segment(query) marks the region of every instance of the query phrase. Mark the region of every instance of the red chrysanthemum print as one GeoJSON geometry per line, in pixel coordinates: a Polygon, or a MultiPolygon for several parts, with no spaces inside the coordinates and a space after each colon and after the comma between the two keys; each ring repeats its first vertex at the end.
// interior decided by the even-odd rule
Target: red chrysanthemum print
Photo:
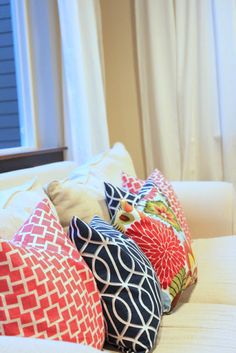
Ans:
{"type": "Polygon", "coordinates": [[[162,289],[167,289],[175,276],[185,265],[185,253],[180,241],[175,234],[172,228],[167,226],[159,221],[146,217],[138,221],[136,221],[127,229],[126,235],[130,236],[135,241],[150,260],[159,278],[162,289]]]}
{"type": "MultiPolygon", "coordinates": [[[[179,200],[171,184],[158,169],[155,169],[147,180],[151,180],[157,185],[158,189],[167,199],[170,205],[177,217],[179,223],[181,227],[185,234],[187,240],[189,244],[191,243],[190,236],[190,232],[184,212],[179,200]]],[[[122,177],[122,183],[124,187],[128,188],[130,192],[137,194],[140,189],[143,185],[145,181],[142,180],[135,177],[130,176],[123,172],[122,177]],[[135,190],[133,187],[134,183],[136,185],[135,190]]],[[[154,195],[154,190],[153,193],[154,195]]]]}
{"type": "Polygon", "coordinates": [[[169,202],[171,207],[176,215],[180,225],[184,232],[187,240],[190,244],[191,243],[190,236],[190,232],[184,212],[184,211],[173,188],[171,184],[158,169],[155,169],[152,173],[150,177],[148,179],[153,181],[158,187],[161,192],[165,195],[169,202]]]}

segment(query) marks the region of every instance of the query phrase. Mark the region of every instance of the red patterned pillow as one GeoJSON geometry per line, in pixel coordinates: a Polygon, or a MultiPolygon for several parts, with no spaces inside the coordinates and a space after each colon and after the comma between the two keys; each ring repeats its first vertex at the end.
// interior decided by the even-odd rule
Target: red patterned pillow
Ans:
{"type": "MultiPolygon", "coordinates": [[[[190,232],[184,212],[179,200],[171,184],[157,168],[151,174],[147,180],[153,181],[157,186],[159,190],[166,198],[175,214],[180,225],[185,234],[186,238],[190,243],[190,232]]],[[[144,185],[145,181],[139,179],[135,177],[129,175],[123,172],[122,175],[122,186],[126,188],[131,192],[137,194],[142,186],[144,185]]]]}
{"type": "Polygon", "coordinates": [[[100,296],[92,273],[61,227],[51,210],[49,202],[45,199],[38,204],[33,214],[24,224],[11,241],[0,240],[0,335],[12,335],[69,341],[91,345],[99,349],[103,348],[104,336],[104,324],[100,296]]]}
{"type": "Polygon", "coordinates": [[[124,233],[135,241],[151,262],[159,278],[162,290],[162,300],[164,308],[164,312],[169,312],[175,305],[184,289],[195,282],[197,277],[197,269],[194,255],[191,247],[187,241],[177,221],[173,212],[161,199],[153,201],[143,199],[135,206],[131,205],[125,200],[120,201],[121,206],[112,222],[116,228],[124,233]]]}
{"type": "Polygon", "coordinates": [[[139,191],[145,183],[145,181],[133,176],[131,176],[124,172],[122,172],[122,186],[127,189],[128,189],[130,193],[134,194],[138,194],[139,191]]]}

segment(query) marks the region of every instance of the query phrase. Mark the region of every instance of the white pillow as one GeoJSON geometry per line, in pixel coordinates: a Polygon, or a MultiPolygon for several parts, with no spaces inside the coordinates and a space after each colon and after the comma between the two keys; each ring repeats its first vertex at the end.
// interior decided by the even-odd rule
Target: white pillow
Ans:
{"type": "MultiPolygon", "coordinates": [[[[10,240],[16,232],[23,224],[27,219],[33,211],[35,207],[43,198],[47,197],[43,189],[37,183],[35,178],[21,185],[11,188],[0,191],[0,237],[6,239],[10,240]]],[[[55,209],[53,205],[55,216],[58,217],[55,209]]]]}
{"type": "Polygon", "coordinates": [[[77,168],[69,175],[68,179],[75,179],[79,183],[85,183],[91,186],[98,187],[103,190],[104,188],[104,181],[112,183],[118,186],[122,186],[121,174],[123,170],[131,175],[136,175],[134,166],[131,158],[128,152],[122,143],[118,142],[117,141],[111,149],[105,152],[98,155],[91,159],[85,164],[77,168]]]}

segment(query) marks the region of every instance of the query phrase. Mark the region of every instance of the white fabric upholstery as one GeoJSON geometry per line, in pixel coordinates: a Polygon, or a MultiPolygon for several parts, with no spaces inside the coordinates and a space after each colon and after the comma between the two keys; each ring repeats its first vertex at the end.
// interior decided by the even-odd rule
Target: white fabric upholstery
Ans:
{"type": "Polygon", "coordinates": [[[91,159],[86,163],[74,170],[70,176],[70,179],[76,179],[77,182],[83,182],[87,184],[96,188],[97,187],[103,190],[104,186],[104,181],[113,183],[118,186],[122,186],[121,176],[121,172],[124,171],[131,175],[136,175],[135,169],[131,158],[128,152],[122,143],[115,143],[111,149],[104,152],[98,155],[91,159]]]}
{"type": "Polygon", "coordinates": [[[236,295],[235,297],[236,289],[236,236],[225,236],[223,237],[194,240],[193,248],[195,252],[198,265],[198,283],[194,286],[187,288],[180,298],[180,301],[195,303],[204,303],[225,304],[236,305],[236,295]]]}
{"type": "Polygon", "coordinates": [[[181,353],[185,352],[194,353],[236,353],[236,310],[235,306],[225,305],[203,304],[193,304],[188,303],[180,305],[173,314],[164,316],[162,322],[158,338],[157,346],[153,353],[181,353]]]}
{"type": "MultiPolygon", "coordinates": [[[[185,352],[192,353],[236,353],[236,307],[228,305],[204,304],[199,304],[187,303],[185,304],[180,304],[172,314],[163,316],[159,332],[156,346],[152,353],[181,353],[185,352]]],[[[111,349],[110,352],[118,352],[115,350],[111,349]]]]}
{"type": "Polygon", "coordinates": [[[91,347],[75,343],[64,342],[60,341],[46,340],[42,339],[26,338],[7,336],[0,336],[0,352],[3,353],[95,353],[100,351],[91,347]]]}
{"type": "Polygon", "coordinates": [[[36,179],[39,184],[43,184],[55,179],[63,179],[71,172],[76,168],[76,163],[71,161],[67,161],[63,162],[58,162],[40,166],[26,169],[21,169],[21,170],[4,173],[0,173],[0,190],[2,190],[19,185],[33,178],[37,177],[36,179]]]}
{"type": "MultiPolygon", "coordinates": [[[[22,226],[25,221],[30,215],[32,213],[38,202],[45,198],[48,198],[44,191],[42,187],[37,181],[37,176],[36,178],[31,179],[23,184],[10,188],[5,189],[0,191],[0,237],[10,240],[18,229],[22,226]]],[[[55,208],[53,204],[51,204],[54,213],[57,217],[57,215],[55,208]]]]}
{"type": "Polygon", "coordinates": [[[225,182],[212,182],[186,181],[184,182],[174,182],[172,183],[184,209],[191,232],[192,238],[212,237],[234,234],[233,220],[234,216],[234,210],[235,206],[234,201],[234,191],[233,184],[225,182]]]}

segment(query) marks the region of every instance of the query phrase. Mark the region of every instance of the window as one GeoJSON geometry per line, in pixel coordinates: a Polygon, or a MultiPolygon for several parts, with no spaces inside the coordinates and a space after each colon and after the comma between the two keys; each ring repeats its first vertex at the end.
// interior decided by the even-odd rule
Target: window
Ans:
{"type": "Polygon", "coordinates": [[[0,149],[5,148],[16,147],[21,145],[20,126],[16,80],[15,59],[13,37],[13,31],[11,13],[11,5],[10,0],[0,0],[0,149]]]}

